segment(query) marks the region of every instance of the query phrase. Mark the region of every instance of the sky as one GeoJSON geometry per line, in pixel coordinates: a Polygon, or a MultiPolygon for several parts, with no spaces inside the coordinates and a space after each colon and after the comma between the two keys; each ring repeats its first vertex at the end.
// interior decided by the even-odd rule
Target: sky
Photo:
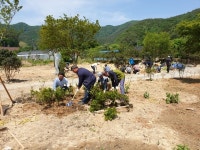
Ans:
{"type": "Polygon", "coordinates": [[[69,17],[73,17],[79,14],[80,18],[84,17],[91,22],[96,22],[97,19],[101,26],[111,25],[115,26],[120,25],[129,21],[136,20],[141,20],[153,18],[168,18],[183,14],[194,10],[200,7],[200,0],[20,0],[20,5],[24,7],[15,15],[11,23],[12,24],[23,22],[31,26],[41,25],[45,23],[46,16],[51,15],[56,19],[61,18],[59,17],[64,17],[64,13],[69,17]]]}

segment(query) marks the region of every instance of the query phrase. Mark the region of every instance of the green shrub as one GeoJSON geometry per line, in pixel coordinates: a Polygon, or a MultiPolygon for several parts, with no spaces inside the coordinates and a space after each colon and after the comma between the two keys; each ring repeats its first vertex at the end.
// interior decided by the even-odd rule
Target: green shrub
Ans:
{"type": "Polygon", "coordinates": [[[176,150],[191,150],[185,145],[178,145],[173,149],[176,150]]]}
{"type": "Polygon", "coordinates": [[[63,90],[63,89],[59,87],[54,91],[55,101],[59,104],[60,101],[63,101],[63,99],[65,96],[65,90],[63,90]]]}
{"type": "Polygon", "coordinates": [[[7,50],[0,50],[0,66],[3,70],[7,79],[7,81],[11,81],[11,79],[13,79],[15,75],[16,72],[19,72],[22,65],[22,62],[21,61],[14,52],[7,50]]]}
{"type": "Polygon", "coordinates": [[[146,91],[143,96],[145,97],[143,98],[149,99],[149,93],[146,91]]]}
{"type": "Polygon", "coordinates": [[[115,107],[111,108],[107,108],[104,113],[104,117],[106,121],[110,120],[110,121],[116,118],[117,116],[117,111],[115,107]]]}
{"type": "Polygon", "coordinates": [[[44,105],[46,104],[50,106],[55,102],[57,102],[59,106],[59,102],[64,100],[64,99],[67,95],[67,91],[64,90],[59,87],[55,90],[54,90],[51,88],[40,88],[39,91],[31,90],[31,95],[33,99],[35,99],[36,102],[41,104],[44,105]]]}
{"type": "Polygon", "coordinates": [[[37,103],[44,104],[48,104],[50,107],[54,100],[54,90],[50,88],[41,88],[40,91],[37,91],[31,90],[31,94],[33,98],[34,97],[37,103]]]}
{"type": "Polygon", "coordinates": [[[123,105],[127,105],[129,104],[129,100],[127,95],[121,94],[117,91],[116,90],[112,91],[106,91],[104,94],[103,92],[99,87],[98,85],[95,85],[91,90],[90,92],[92,99],[89,110],[92,112],[97,111],[103,109],[107,107],[114,107],[118,105],[123,106],[123,105]]]}
{"type": "Polygon", "coordinates": [[[166,93],[166,102],[167,104],[174,103],[179,103],[179,94],[175,93],[177,94],[174,94],[166,93]]]}
{"type": "Polygon", "coordinates": [[[104,103],[103,105],[104,102],[103,101],[101,102],[98,100],[94,100],[96,99],[92,100],[91,104],[90,105],[90,109],[89,107],[90,112],[92,112],[100,110],[104,108],[104,103]]]}
{"type": "Polygon", "coordinates": [[[128,93],[130,88],[130,83],[129,83],[125,85],[125,93],[128,93]]]}

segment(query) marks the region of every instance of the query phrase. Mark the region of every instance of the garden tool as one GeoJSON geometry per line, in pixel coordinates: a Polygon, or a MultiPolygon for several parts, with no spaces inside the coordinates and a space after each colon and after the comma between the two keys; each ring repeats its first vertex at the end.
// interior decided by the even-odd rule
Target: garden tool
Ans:
{"type": "Polygon", "coordinates": [[[12,107],[14,104],[15,103],[17,102],[13,100],[11,96],[4,83],[0,75],[0,81],[2,84],[8,95],[12,103],[12,107]]]}
{"type": "Polygon", "coordinates": [[[75,93],[72,98],[66,105],[67,106],[72,106],[72,102],[74,99],[79,90],[80,89],[76,89],[75,93]]]}

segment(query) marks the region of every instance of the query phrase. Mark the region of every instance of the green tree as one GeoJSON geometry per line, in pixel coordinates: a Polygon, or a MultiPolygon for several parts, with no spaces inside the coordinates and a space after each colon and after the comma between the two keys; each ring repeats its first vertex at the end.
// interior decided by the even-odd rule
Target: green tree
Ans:
{"type": "Polygon", "coordinates": [[[143,42],[144,46],[143,48],[144,52],[145,53],[147,53],[152,57],[150,58],[155,59],[157,57],[166,57],[166,55],[169,55],[170,51],[169,52],[170,44],[170,39],[169,34],[165,32],[160,32],[162,33],[147,33],[145,37],[143,42]]]}
{"type": "Polygon", "coordinates": [[[9,46],[12,47],[18,47],[19,45],[19,34],[21,34],[12,28],[9,28],[0,42],[0,46],[1,45],[5,47],[9,46]]]}
{"type": "Polygon", "coordinates": [[[186,39],[186,43],[184,45],[184,49],[186,54],[199,54],[200,52],[199,53],[200,47],[200,37],[199,39],[200,31],[200,15],[199,13],[198,18],[195,19],[190,21],[183,21],[176,26],[176,27],[178,34],[186,39]]]}
{"type": "Polygon", "coordinates": [[[21,61],[17,56],[16,54],[11,51],[7,50],[0,50],[0,65],[4,71],[6,77],[9,82],[14,76],[16,72],[19,72],[19,69],[22,65],[21,61]]]}
{"type": "Polygon", "coordinates": [[[0,0],[0,42],[3,39],[12,20],[16,13],[21,9],[22,9],[22,6],[19,6],[19,0],[0,0]]]}
{"type": "Polygon", "coordinates": [[[76,63],[79,56],[85,57],[85,53],[84,52],[88,49],[96,46],[97,44],[96,40],[95,40],[94,36],[98,31],[101,28],[97,20],[95,23],[90,23],[89,20],[84,17],[83,19],[80,19],[78,14],[74,17],[68,17],[68,16],[64,14],[64,17],[58,18],[60,19],[55,19],[51,16],[47,16],[44,26],[43,24],[40,31],[40,39],[41,37],[40,44],[41,48],[46,49],[61,49],[66,51],[65,55],[66,55],[70,56],[72,60],[76,63]]]}
{"type": "Polygon", "coordinates": [[[186,38],[182,37],[181,38],[177,38],[170,41],[170,46],[171,52],[175,58],[181,58],[182,56],[186,55],[186,52],[184,50],[184,46],[186,42],[186,38]]]}

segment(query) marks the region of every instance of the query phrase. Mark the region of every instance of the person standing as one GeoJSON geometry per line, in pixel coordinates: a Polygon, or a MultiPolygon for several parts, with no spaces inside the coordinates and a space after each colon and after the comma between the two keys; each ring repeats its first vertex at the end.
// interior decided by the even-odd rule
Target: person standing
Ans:
{"type": "Polygon", "coordinates": [[[67,90],[69,86],[69,82],[68,81],[66,77],[65,79],[65,74],[60,72],[58,73],[58,77],[54,79],[53,85],[53,89],[56,90],[56,88],[60,87],[61,88],[64,90],[67,90]]]}
{"type": "Polygon", "coordinates": [[[171,62],[172,60],[170,56],[168,56],[165,61],[166,63],[167,68],[167,72],[168,74],[171,66],[171,62]]]}
{"type": "Polygon", "coordinates": [[[59,71],[59,66],[61,59],[61,53],[60,52],[56,50],[54,53],[54,62],[55,70],[56,70],[55,74],[58,75],[59,71]]]}
{"type": "Polygon", "coordinates": [[[125,74],[119,70],[117,68],[116,70],[105,72],[102,74],[110,78],[112,83],[112,87],[115,89],[117,89],[117,87],[120,83],[120,90],[121,94],[125,94],[125,90],[124,86],[125,80],[125,74]]]}
{"type": "Polygon", "coordinates": [[[78,103],[80,104],[86,104],[90,101],[91,97],[90,92],[91,89],[94,85],[96,81],[96,77],[93,73],[88,70],[84,68],[78,68],[78,66],[77,65],[73,65],[71,68],[72,71],[77,74],[79,79],[77,87],[77,91],[79,91],[79,90],[82,86],[83,84],[85,87],[85,94],[83,99],[81,99],[83,100],[78,103]]]}
{"type": "Polygon", "coordinates": [[[135,63],[134,59],[133,58],[132,56],[129,60],[129,64],[130,64],[132,68],[135,63]]]}

